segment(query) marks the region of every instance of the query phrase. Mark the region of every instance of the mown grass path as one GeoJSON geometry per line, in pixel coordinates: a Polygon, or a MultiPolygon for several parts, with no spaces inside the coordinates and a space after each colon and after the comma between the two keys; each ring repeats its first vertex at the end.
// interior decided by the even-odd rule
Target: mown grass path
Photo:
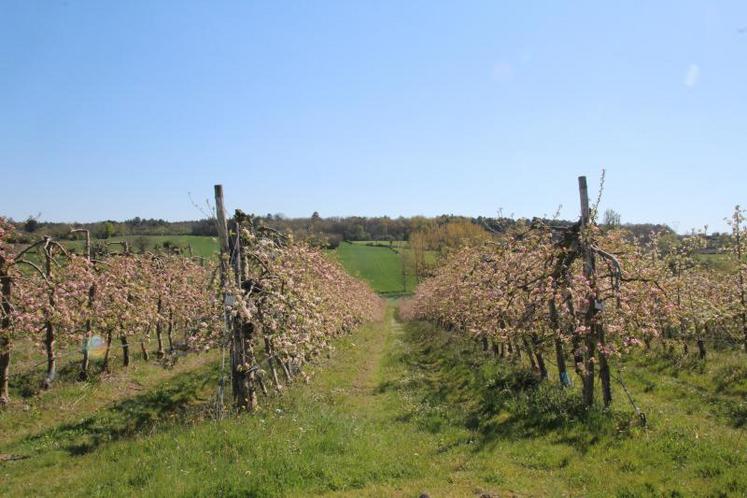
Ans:
{"type": "Polygon", "coordinates": [[[25,460],[0,462],[0,496],[240,496],[417,497],[426,492],[432,497],[528,496],[646,496],[711,495],[740,496],[747,493],[746,439],[740,440],[740,430],[715,417],[707,407],[690,405],[680,396],[671,396],[666,383],[652,387],[650,379],[630,385],[650,413],[650,427],[644,430],[631,425],[624,411],[580,422],[567,413],[569,399],[551,388],[521,390],[531,374],[481,353],[473,343],[424,323],[399,323],[392,302],[383,320],[363,327],[337,342],[336,350],[309,368],[310,384],[297,382],[281,396],[263,400],[260,412],[216,422],[198,415],[214,388],[215,371],[203,365],[104,406],[89,406],[76,417],[67,413],[64,424],[51,417],[43,430],[8,438],[0,446],[0,453],[27,455],[25,460]]]}

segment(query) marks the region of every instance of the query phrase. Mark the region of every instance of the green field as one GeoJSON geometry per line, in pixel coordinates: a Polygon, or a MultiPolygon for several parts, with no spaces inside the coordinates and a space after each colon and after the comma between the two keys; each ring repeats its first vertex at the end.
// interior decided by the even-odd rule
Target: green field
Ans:
{"type": "Polygon", "coordinates": [[[624,366],[630,392],[648,416],[648,428],[641,427],[617,385],[613,411],[584,413],[576,388],[566,392],[553,383],[540,386],[525,365],[502,361],[480,352],[474,343],[425,323],[396,321],[392,304],[384,320],[362,327],[339,342],[333,355],[308,368],[312,381],[291,386],[282,397],[262,398],[259,413],[213,422],[207,411],[217,383],[217,355],[192,355],[180,360],[172,371],[137,361],[128,371],[82,384],[63,377],[53,390],[18,399],[0,417],[0,455],[13,455],[22,459],[0,462],[0,496],[243,496],[416,497],[425,492],[434,497],[525,496],[745,496],[747,492],[747,438],[743,438],[744,410],[739,404],[745,393],[747,375],[737,354],[714,354],[708,368],[687,374],[641,357],[624,366]]]}
{"type": "Polygon", "coordinates": [[[416,280],[406,262],[402,257],[402,251],[395,251],[389,248],[388,244],[380,246],[371,246],[364,243],[354,243],[342,242],[335,252],[336,256],[348,272],[367,281],[375,291],[383,294],[394,295],[412,292],[416,284],[416,280]],[[406,273],[403,277],[403,265],[406,273]]]}

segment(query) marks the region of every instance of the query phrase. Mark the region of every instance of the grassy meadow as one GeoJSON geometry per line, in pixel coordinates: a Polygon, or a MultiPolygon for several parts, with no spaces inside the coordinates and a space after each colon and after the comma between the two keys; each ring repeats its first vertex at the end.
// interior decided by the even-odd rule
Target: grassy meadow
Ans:
{"type": "MultiPolygon", "coordinates": [[[[333,253],[348,272],[368,282],[375,291],[383,295],[393,297],[409,294],[413,292],[418,282],[414,266],[414,258],[413,253],[406,241],[357,241],[353,242],[342,242],[333,253]]],[[[426,264],[434,264],[436,260],[436,254],[433,250],[425,253],[426,264]]]]}
{"type": "Polygon", "coordinates": [[[311,382],[291,385],[282,397],[260,398],[263,407],[255,414],[213,421],[209,410],[218,379],[217,354],[185,356],[170,369],[137,361],[126,375],[117,372],[82,384],[63,378],[53,390],[22,397],[0,416],[0,453],[21,459],[0,462],[0,496],[243,496],[416,497],[425,492],[432,497],[533,496],[744,496],[747,492],[747,438],[743,438],[746,373],[739,357],[717,352],[708,367],[680,375],[643,356],[622,366],[628,389],[649,420],[643,428],[617,385],[612,413],[584,412],[576,389],[562,390],[554,382],[540,387],[525,364],[500,361],[481,352],[476,344],[423,322],[401,322],[396,319],[396,302],[391,302],[385,319],[363,327],[339,341],[335,351],[310,367],[311,382]]]}
{"type": "Polygon", "coordinates": [[[394,295],[408,293],[413,291],[416,284],[415,278],[398,249],[391,248],[387,245],[367,245],[363,243],[356,243],[342,242],[335,251],[335,255],[348,272],[368,282],[377,293],[394,295]]]}

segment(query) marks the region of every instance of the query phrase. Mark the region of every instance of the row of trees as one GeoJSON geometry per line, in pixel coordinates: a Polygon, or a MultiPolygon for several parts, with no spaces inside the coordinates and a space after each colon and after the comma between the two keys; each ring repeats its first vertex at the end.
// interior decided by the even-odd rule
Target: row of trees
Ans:
{"type": "Polygon", "coordinates": [[[304,364],[333,347],[333,339],[352,330],[356,326],[381,314],[384,303],[367,285],[349,275],[341,266],[307,244],[295,242],[292,236],[282,235],[277,231],[264,225],[261,219],[237,211],[229,222],[222,213],[222,188],[216,186],[218,225],[222,249],[221,263],[222,287],[225,298],[226,325],[231,334],[230,341],[233,398],[237,409],[251,411],[258,406],[257,391],[267,394],[268,384],[263,378],[269,378],[275,390],[283,390],[282,378],[289,383],[297,374],[307,379],[302,369],[304,364]]]}
{"type": "Polygon", "coordinates": [[[80,379],[87,379],[94,336],[101,336],[104,345],[102,369],[108,370],[113,340],[121,346],[124,367],[129,365],[131,346],[139,344],[143,355],[147,360],[152,337],[157,342],[156,355],[161,358],[176,347],[175,331],[182,331],[182,347],[190,348],[199,339],[216,336],[220,329],[220,308],[210,270],[190,259],[174,255],[134,254],[127,250],[110,254],[104,258],[92,258],[89,242],[83,255],[71,253],[55,239],[46,237],[26,246],[12,245],[14,226],[0,219],[0,279],[2,283],[2,312],[0,326],[0,403],[7,403],[10,360],[14,342],[22,338],[31,340],[46,354],[47,366],[42,386],[48,389],[56,379],[59,353],[73,345],[81,344],[80,379]]]}
{"type": "Polygon", "coordinates": [[[236,217],[246,223],[232,233],[233,263],[227,255],[212,267],[180,254],[134,254],[124,242],[121,251],[92,254],[89,231],[82,230],[88,241],[83,255],[75,255],[58,241],[48,236],[29,244],[19,244],[14,225],[0,218],[0,287],[2,291],[0,322],[0,405],[9,401],[10,362],[13,346],[21,339],[31,339],[46,356],[47,369],[41,385],[49,389],[55,380],[61,351],[81,344],[80,379],[88,378],[94,337],[103,343],[101,368],[109,370],[111,350],[121,347],[123,366],[129,365],[132,347],[138,347],[146,360],[153,351],[159,359],[178,349],[198,351],[225,346],[237,360],[231,373],[238,406],[251,409],[257,405],[255,385],[266,392],[265,372],[271,375],[273,385],[281,390],[280,374],[288,381],[300,373],[303,364],[331,346],[330,339],[373,317],[381,308],[381,301],[370,289],[351,277],[317,250],[252,223],[241,213],[236,217]],[[238,330],[241,340],[237,349],[233,333],[238,330]],[[239,257],[241,272],[231,273],[239,257]]]}
{"type": "Polygon", "coordinates": [[[44,234],[61,240],[75,238],[73,229],[86,229],[95,239],[107,239],[117,236],[187,235],[199,235],[216,236],[214,220],[206,219],[191,221],[184,221],[172,222],[161,219],[147,219],[136,217],[123,221],[107,220],[90,223],[71,223],[49,222],[40,221],[34,217],[29,217],[25,221],[17,222],[6,220],[16,228],[15,238],[24,242],[32,241],[37,234],[44,234]]]}
{"type": "Polygon", "coordinates": [[[464,248],[451,256],[418,289],[415,297],[402,308],[406,317],[432,320],[481,340],[485,349],[502,356],[526,354],[542,379],[547,377],[546,355],[553,350],[562,385],[571,385],[566,365],[569,357],[582,383],[585,403],[592,405],[594,398],[595,371],[599,370],[605,406],[611,402],[609,357],[624,354],[637,346],[650,347],[656,339],[670,348],[673,341],[680,341],[685,349],[694,340],[703,359],[706,354],[706,340],[715,339],[721,343],[743,341],[747,349],[747,309],[745,305],[745,235],[742,212],[738,207],[732,219],[733,235],[723,257],[732,257],[733,263],[728,271],[711,269],[703,264],[700,250],[705,242],[705,236],[694,233],[664,253],[656,233],[642,241],[624,229],[600,228],[594,222],[594,211],[588,208],[585,180],[582,176],[582,218],[572,226],[555,226],[540,222],[517,224],[486,243],[464,248]]]}

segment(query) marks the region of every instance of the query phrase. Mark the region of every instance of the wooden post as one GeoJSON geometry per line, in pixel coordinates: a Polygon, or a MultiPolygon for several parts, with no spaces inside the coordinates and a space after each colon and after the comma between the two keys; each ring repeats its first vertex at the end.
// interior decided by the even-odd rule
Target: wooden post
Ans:
{"type": "MultiPolygon", "coordinates": [[[[229,243],[228,228],[225,211],[222,185],[215,185],[216,216],[217,220],[220,245],[220,267],[221,285],[223,290],[224,306],[224,317],[227,333],[231,336],[230,346],[231,368],[234,403],[237,408],[252,411],[256,405],[256,395],[252,395],[248,381],[247,363],[245,359],[245,330],[250,324],[242,325],[239,320],[230,316],[230,308],[235,299],[227,291],[230,280],[231,262],[241,258],[231,258],[231,244],[229,243]]],[[[240,271],[235,278],[240,279],[240,271]]]]}
{"type": "MultiPolygon", "coordinates": [[[[593,404],[594,392],[594,372],[595,370],[594,359],[596,348],[596,340],[593,328],[594,316],[596,312],[595,307],[595,302],[589,302],[585,320],[585,324],[587,328],[586,343],[587,350],[585,354],[583,388],[583,398],[586,406],[590,406],[593,404]]],[[[580,237],[582,242],[581,246],[584,256],[584,275],[593,287],[594,271],[594,256],[584,240],[585,232],[590,220],[590,214],[587,183],[585,175],[578,178],[581,210],[581,216],[580,237]]],[[[595,300],[595,296],[590,295],[589,300],[595,300]]]]}
{"type": "MultiPolygon", "coordinates": [[[[585,324],[587,328],[586,344],[587,348],[585,359],[585,369],[583,383],[583,399],[586,406],[593,406],[594,394],[594,380],[595,358],[597,354],[597,343],[604,345],[604,333],[603,328],[596,318],[597,314],[601,309],[601,303],[597,298],[595,272],[595,256],[590,243],[587,239],[589,235],[588,228],[591,222],[586,176],[578,177],[581,209],[580,244],[584,257],[584,274],[592,290],[589,297],[589,301],[585,319],[585,324]]],[[[598,356],[599,360],[604,402],[606,407],[611,403],[611,391],[609,365],[605,354],[601,352],[598,356]]]]}
{"type": "MultiPolygon", "coordinates": [[[[259,379],[257,372],[253,344],[258,326],[252,322],[236,323],[242,332],[236,338],[238,351],[240,351],[240,363],[243,367],[240,375],[241,381],[241,388],[245,402],[245,408],[250,412],[258,406],[256,384],[259,379]]],[[[241,226],[238,220],[233,224],[236,235],[231,246],[231,262],[234,273],[236,288],[243,292],[242,287],[244,272],[242,265],[245,253],[241,241],[241,226]]]]}
{"type": "MultiPolygon", "coordinates": [[[[231,321],[229,317],[228,301],[229,297],[226,288],[228,277],[228,266],[227,262],[229,253],[229,246],[227,224],[225,214],[223,191],[222,185],[214,185],[216,217],[220,254],[219,258],[220,280],[224,303],[224,318],[227,336],[231,333],[233,329],[231,321]]],[[[236,386],[237,380],[234,374],[236,360],[232,341],[230,349],[232,382],[234,399],[238,396],[236,386]]]]}

